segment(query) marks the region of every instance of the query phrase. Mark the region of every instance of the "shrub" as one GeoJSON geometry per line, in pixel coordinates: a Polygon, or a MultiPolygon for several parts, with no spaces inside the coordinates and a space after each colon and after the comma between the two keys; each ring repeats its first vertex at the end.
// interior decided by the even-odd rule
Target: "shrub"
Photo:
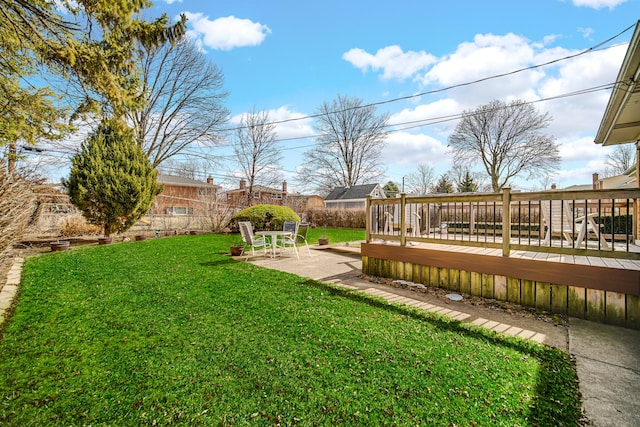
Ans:
{"type": "Polygon", "coordinates": [[[86,235],[92,235],[101,233],[101,228],[97,225],[88,223],[83,215],[78,213],[65,217],[62,222],[60,229],[60,234],[65,237],[81,236],[86,235]]]}
{"type": "Polygon", "coordinates": [[[359,210],[355,209],[345,209],[341,210],[337,209],[309,209],[306,213],[307,220],[312,224],[317,227],[344,228],[361,229],[365,228],[365,224],[366,214],[364,209],[359,210]]]}
{"type": "Polygon", "coordinates": [[[283,225],[284,221],[300,221],[300,217],[290,208],[284,206],[265,204],[261,204],[246,208],[233,216],[232,221],[232,228],[236,230],[238,221],[250,221],[255,230],[265,230],[268,223],[271,229],[281,229],[283,225]]]}

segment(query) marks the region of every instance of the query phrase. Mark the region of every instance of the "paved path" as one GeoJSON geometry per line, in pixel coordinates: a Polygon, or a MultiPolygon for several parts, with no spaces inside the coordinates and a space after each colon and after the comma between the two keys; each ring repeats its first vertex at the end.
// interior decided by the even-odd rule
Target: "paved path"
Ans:
{"type": "Polygon", "coordinates": [[[575,357],[585,415],[595,427],[640,427],[640,331],[617,327],[570,317],[568,327],[560,326],[526,316],[471,305],[467,303],[450,301],[433,294],[425,294],[407,289],[369,282],[360,278],[362,265],[359,253],[350,251],[312,250],[312,256],[302,255],[299,260],[288,257],[269,259],[254,257],[249,260],[255,264],[296,274],[302,276],[351,288],[392,301],[414,306],[447,315],[460,321],[471,322],[502,333],[518,336],[564,349],[575,357]]]}

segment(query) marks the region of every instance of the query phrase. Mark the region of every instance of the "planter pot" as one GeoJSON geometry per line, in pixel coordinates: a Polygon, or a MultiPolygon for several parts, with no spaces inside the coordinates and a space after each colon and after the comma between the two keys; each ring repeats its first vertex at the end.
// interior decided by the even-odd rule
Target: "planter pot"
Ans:
{"type": "Polygon", "coordinates": [[[142,241],[147,240],[147,236],[143,235],[136,235],[135,238],[136,241],[142,241]]]}
{"type": "Polygon", "coordinates": [[[230,252],[232,256],[241,256],[243,252],[244,246],[231,246],[230,248],[230,252]]]}
{"type": "Polygon", "coordinates": [[[51,251],[64,251],[69,249],[70,247],[70,242],[68,241],[56,241],[50,243],[51,251]]]}
{"type": "Polygon", "coordinates": [[[329,239],[327,238],[319,238],[319,245],[328,245],[329,241],[329,239]]]}
{"type": "Polygon", "coordinates": [[[110,237],[100,237],[102,238],[98,238],[98,244],[101,245],[107,245],[112,243],[112,238],[110,237]]]}

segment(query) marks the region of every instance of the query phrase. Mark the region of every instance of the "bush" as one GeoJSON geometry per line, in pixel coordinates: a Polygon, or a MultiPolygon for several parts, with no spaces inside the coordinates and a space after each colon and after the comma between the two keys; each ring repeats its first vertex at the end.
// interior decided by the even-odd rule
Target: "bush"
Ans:
{"type": "Polygon", "coordinates": [[[348,209],[309,209],[306,213],[307,220],[315,227],[343,228],[360,229],[365,229],[366,214],[365,210],[348,209]]]}
{"type": "Polygon", "coordinates": [[[290,208],[284,206],[265,204],[260,204],[245,209],[236,214],[232,218],[231,228],[235,230],[238,228],[237,223],[240,221],[250,221],[256,231],[267,229],[267,223],[271,229],[281,229],[283,225],[284,221],[300,221],[300,217],[290,208]]]}
{"type": "Polygon", "coordinates": [[[102,230],[100,226],[88,223],[82,214],[74,214],[64,218],[61,225],[60,234],[65,237],[69,237],[100,234],[102,230]]]}

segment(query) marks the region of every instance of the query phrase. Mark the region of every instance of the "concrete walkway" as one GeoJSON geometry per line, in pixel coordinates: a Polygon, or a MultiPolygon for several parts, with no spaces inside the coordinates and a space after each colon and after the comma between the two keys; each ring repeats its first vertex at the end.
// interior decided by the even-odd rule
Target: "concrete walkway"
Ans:
{"type": "Polygon", "coordinates": [[[529,316],[473,305],[464,301],[452,301],[435,293],[424,293],[368,281],[361,278],[362,266],[359,251],[344,247],[337,251],[329,249],[311,250],[311,258],[304,251],[300,251],[300,259],[285,256],[274,259],[258,256],[252,257],[248,260],[256,265],[288,272],[305,277],[346,287],[397,302],[440,313],[464,322],[470,322],[498,332],[533,340],[564,349],[575,357],[585,415],[595,427],[640,427],[640,331],[600,324],[580,319],[570,318],[568,328],[529,316]]]}

